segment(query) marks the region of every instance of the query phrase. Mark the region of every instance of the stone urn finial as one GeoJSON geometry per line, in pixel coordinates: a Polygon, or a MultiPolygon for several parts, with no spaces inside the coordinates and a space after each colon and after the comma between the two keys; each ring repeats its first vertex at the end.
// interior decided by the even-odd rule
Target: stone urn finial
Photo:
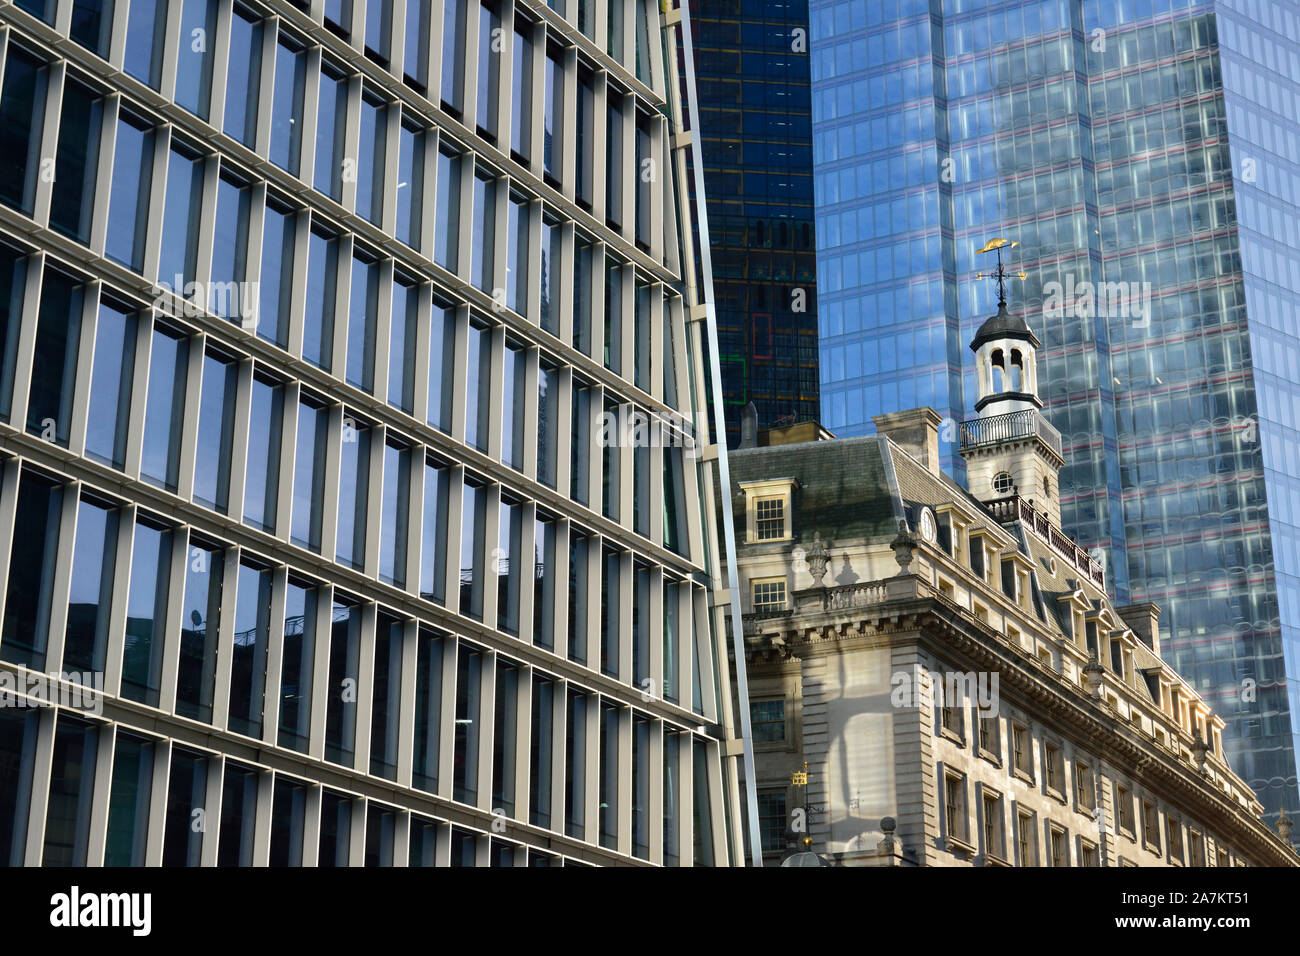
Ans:
{"type": "Polygon", "coordinates": [[[900,567],[899,576],[908,574],[917,542],[915,536],[908,530],[907,521],[900,519],[898,535],[891,542],[891,547],[894,551],[896,560],[900,567]]]}
{"type": "Polygon", "coordinates": [[[1090,652],[1089,660],[1083,669],[1083,675],[1084,689],[1093,697],[1098,699],[1101,695],[1101,689],[1103,684],[1104,670],[1098,660],[1097,653],[1095,649],[1090,652]]]}
{"type": "Polygon", "coordinates": [[[813,544],[806,554],[805,559],[808,565],[809,572],[814,582],[815,586],[824,587],[824,578],[828,565],[828,557],[826,547],[818,531],[814,536],[813,544]]]}
{"type": "Polygon", "coordinates": [[[1284,841],[1290,843],[1293,829],[1293,824],[1286,812],[1285,807],[1280,809],[1276,824],[1276,828],[1279,835],[1284,841]]]}

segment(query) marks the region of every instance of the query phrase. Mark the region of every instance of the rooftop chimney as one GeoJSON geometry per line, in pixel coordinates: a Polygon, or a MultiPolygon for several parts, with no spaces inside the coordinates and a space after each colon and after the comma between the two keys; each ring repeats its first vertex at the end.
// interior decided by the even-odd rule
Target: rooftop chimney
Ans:
{"type": "Polygon", "coordinates": [[[1139,603],[1116,607],[1116,611],[1139,639],[1158,655],[1160,654],[1160,642],[1158,630],[1158,618],[1161,612],[1160,608],[1152,602],[1139,603]]]}
{"type": "Polygon", "coordinates": [[[943,420],[933,408],[927,406],[872,417],[879,434],[886,436],[928,469],[932,474],[939,475],[941,470],[939,455],[938,429],[943,420]]]}

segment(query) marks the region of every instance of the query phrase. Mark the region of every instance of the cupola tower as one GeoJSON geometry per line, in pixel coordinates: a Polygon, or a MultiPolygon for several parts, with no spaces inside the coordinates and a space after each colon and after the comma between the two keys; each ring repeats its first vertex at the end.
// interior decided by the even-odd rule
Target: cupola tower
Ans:
{"type": "Polygon", "coordinates": [[[978,418],[961,424],[960,452],[967,463],[968,486],[972,494],[984,502],[1018,495],[1031,501],[1035,509],[1048,515],[1055,526],[1060,527],[1059,472],[1064,463],[1060,435],[1040,411],[1043,405],[1038,393],[1037,350],[1041,344],[1022,316],[1009,312],[1004,288],[1008,277],[1000,251],[1017,244],[1004,239],[992,239],[979,252],[998,251],[998,269],[986,277],[996,279],[999,292],[998,312],[981,324],[970,346],[975,353],[978,418]]]}

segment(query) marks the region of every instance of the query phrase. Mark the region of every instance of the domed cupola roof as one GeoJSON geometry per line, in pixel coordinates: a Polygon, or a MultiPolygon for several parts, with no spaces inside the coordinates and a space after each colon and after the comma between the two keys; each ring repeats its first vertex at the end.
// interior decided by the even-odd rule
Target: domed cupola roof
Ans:
{"type": "Polygon", "coordinates": [[[1011,314],[1002,301],[997,313],[986,320],[979,328],[969,348],[977,352],[981,345],[994,340],[1010,339],[1026,341],[1036,348],[1040,346],[1040,342],[1021,316],[1011,314]]]}

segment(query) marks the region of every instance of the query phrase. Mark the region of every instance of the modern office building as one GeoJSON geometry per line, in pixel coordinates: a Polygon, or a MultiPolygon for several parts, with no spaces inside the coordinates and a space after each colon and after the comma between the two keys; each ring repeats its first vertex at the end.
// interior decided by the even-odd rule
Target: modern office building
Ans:
{"type": "Polygon", "coordinates": [[[941,470],[939,414],[929,407],[876,416],[877,436],[739,448],[730,456],[763,849],[773,863],[802,846],[833,864],[851,866],[1296,866],[1285,819],[1276,834],[1261,819],[1263,806],[1226,759],[1223,721],[1163,657],[1159,608],[1147,603],[1118,607],[1107,594],[1104,568],[1060,531],[1055,491],[1062,439],[1037,408],[1037,384],[997,375],[1015,356],[1032,369],[1037,340],[1023,322],[1000,312],[977,335],[980,413],[961,428],[961,451],[973,476],[969,492],[941,470]]]}
{"type": "Polygon", "coordinates": [[[1009,288],[1012,311],[1024,314],[1045,343],[1039,355],[1047,416],[1063,435],[1062,527],[1103,560],[1117,600],[1160,605],[1165,657],[1227,721],[1226,744],[1234,766],[1270,810],[1297,809],[1295,750],[1300,726],[1296,505],[1299,455],[1294,409],[1300,375],[1295,306],[1300,297],[1300,178],[1295,160],[1300,79],[1300,15],[1292,5],[1262,0],[944,0],[811,0],[823,422],[838,435],[866,434],[874,415],[929,403],[940,412],[943,465],[956,477],[964,474],[955,424],[973,413],[975,367],[964,345],[993,306],[997,292],[975,274],[993,265],[974,253],[993,235],[1020,242],[1007,262],[1026,277],[1009,288]]]}
{"type": "Polygon", "coordinates": [[[26,0],[0,8],[0,691],[0,856],[8,864],[396,865],[729,864],[743,862],[735,730],[719,590],[726,587],[712,507],[718,458],[702,416],[711,333],[683,179],[690,151],[676,57],[680,12],[641,0],[115,0],[26,0]]]}
{"type": "Polygon", "coordinates": [[[738,443],[742,408],[753,401],[762,428],[819,419],[816,282],[807,0],[691,0],[691,16],[719,347],[729,446],[738,443]]]}

